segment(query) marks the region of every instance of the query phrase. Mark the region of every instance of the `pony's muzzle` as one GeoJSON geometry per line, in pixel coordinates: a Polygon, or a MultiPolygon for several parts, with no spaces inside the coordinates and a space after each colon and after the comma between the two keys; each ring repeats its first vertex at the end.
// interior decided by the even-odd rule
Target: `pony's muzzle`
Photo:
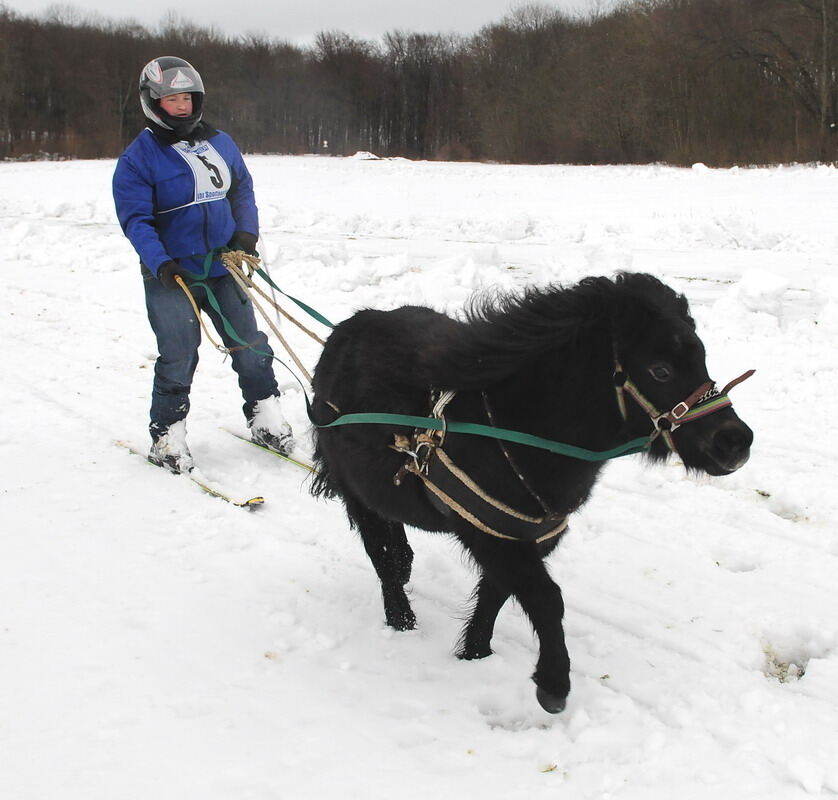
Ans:
{"type": "Polygon", "coordinates": [[[707,471],[712,475],[722,475],[729,474],[739,469],[748,461],[753,440],[753,431],[744,423],[738,419],[723,421],[713,433],[707,453],[714,463],[716,469],[708,468],[707,471]]]}

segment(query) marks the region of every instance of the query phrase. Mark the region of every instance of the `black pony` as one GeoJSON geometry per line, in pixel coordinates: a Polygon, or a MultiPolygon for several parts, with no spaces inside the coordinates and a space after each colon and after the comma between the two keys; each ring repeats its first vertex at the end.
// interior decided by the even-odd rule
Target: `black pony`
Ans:
{"type": "Polygon", "coordinates": [[[517,599],[539,638],[540,651],[534,675],[539,703],[550,713],[563,710],[569,690],[569,659],[562,626],[563,606],[561,591],[548,574],[542,560],[556,547],[569,515],[587,500],[603,463],[527,445],[459,432],[455,423],[468,422],[525,433],[595,451],[607,451],[635,437],[654,435],[648,454],[659,461],[675,448],[687,469],[719,476],[733,472],[747,461],[753,434],[708,379],[704,352],[685,298],[650,275],[625,273],[614,278],[587,278],[571,288],[528,289],[522,296],[504,296],[472,308],[462,322],[424,307],[407,306],[386,312],[365,309],[337,326],[327,341],[315,371],[313,413],[317,425],[340,424],[317,429],[315,459],[319,472],[311,492],[343,500],[351,525],[357,529],[381,582],[387,624],[398,630],[414,629],[416,620],[404,590],[414,558],[402,525],[455,534],[480,571],[471,609],[456,655],[467,660],[488,656],[496,616],[510,595],[517,599]],[[444,390],[436,415],[448,421],[448,431],[423,430],[387,422],[343,425],[340,416],[363,412],[427,416],[444,390]]]}

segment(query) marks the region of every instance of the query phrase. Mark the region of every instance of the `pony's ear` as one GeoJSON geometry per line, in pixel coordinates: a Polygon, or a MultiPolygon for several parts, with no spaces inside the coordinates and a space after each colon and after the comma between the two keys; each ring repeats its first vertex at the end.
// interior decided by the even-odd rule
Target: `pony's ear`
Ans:
{"type": "Polygon", "coordinates": [[[684,295],[678,295],[679,305],[679,309],[682,316],[689,324],[692,330],[696,332],[696,323],[690,312],[688,301],[684,295]]]}

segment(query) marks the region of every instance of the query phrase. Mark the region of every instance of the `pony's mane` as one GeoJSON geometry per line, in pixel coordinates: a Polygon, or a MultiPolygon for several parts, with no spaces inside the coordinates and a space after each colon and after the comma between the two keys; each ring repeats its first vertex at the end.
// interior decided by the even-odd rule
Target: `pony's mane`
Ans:
{"type": "Polygon", "coordinates": [[[693,327],[686,299],[652,276],[640,273],[619,273],[615,278],[589,277],[570,287],[554,284],[544,287],[529,287],[522,293],[500,293],[475,297],[465,311],[465,320],[458,328],[456,339],[448,342],[443,352],[437,351],[434,365],[427,365],[434,385],[467,388],[487,386],[516,372],[524,365],[562,348],[575,346],[596,336],[609,337],[616,347],[618,338],[633,330],[643,330],[656,319],[676,319],[687,322],[693,327]]]}

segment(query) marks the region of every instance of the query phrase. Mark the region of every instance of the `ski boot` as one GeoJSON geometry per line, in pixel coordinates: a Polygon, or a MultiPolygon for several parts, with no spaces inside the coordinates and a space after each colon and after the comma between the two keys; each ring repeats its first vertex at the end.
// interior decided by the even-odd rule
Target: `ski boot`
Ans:
{"type": "Polygon", "coordinates": [[[186,442],[186,428],[185,421],[181,420],[164,429],[157,431],[152,431],[152,445],[147,458],[151,463],[164,468],[175,474],[189,473],[193,468],[193,460],[186,442]]]}
{"type": "Polygon", "coordinates": [[[288,456],[293,452],[295,445],[292,430],[285,418],[280,407],[280,400],[278,396],[271,396],[255,403],[250,413],[246,413],[251,439],[254,443],[267,448],[283,456],[288,456]]]}

